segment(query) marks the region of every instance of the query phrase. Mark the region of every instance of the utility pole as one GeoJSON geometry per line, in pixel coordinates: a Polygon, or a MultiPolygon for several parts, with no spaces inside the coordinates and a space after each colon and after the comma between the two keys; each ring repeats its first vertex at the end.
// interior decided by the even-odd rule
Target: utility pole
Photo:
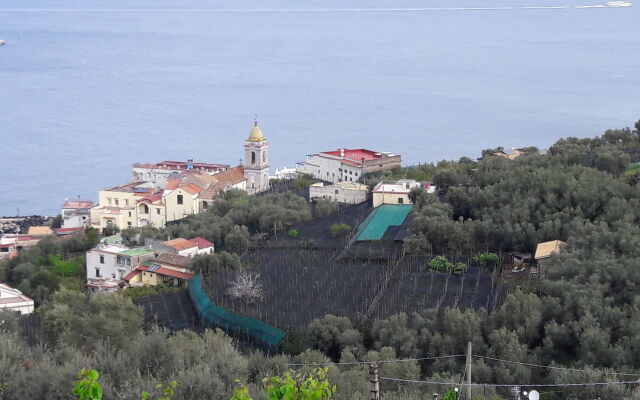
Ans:
{"type": "Polygon", "coordinates": [[[467,366],[466,370],[467,376],[467,400],[471,400],[472,396],[472,388],[471,384],[472,382],[472,342],[468,342],[467,347],[467,357],[466,362],[467,366]]]}
{"type": "Polygon", "coordinates": [[[379,367],[376,361],[375,363],[371,364],[369,370],[371,377],[370,384],[371,382],[371,391],[370,400],[380,400],[379,377],[379,367]]]}

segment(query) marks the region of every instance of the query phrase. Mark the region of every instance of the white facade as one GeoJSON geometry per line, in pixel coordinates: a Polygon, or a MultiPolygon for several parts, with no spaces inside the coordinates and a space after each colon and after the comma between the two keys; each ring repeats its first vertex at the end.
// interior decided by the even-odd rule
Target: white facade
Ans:
{"type": "Polygon", "coordinates": [[[373,191],[373,206],[376,207],[382,204],[410,204],[409,194],[412,189],[422,187],[429,193],[434,193],[436,188],[432,184],[418,182],[414,180],[403,179],[396,182],[381,182],[376,185],[373,191]]]}
{"type": "Polygon", "coordinates": [[[65,229],[72,228],[85,228],[90,226],[90,215],[91,209],[94,205],[93,201],[73,200],[66,200],[61,209],[62,223],[61,228],[65,229]]]}
{"type": "Polygon", "coordinates": [[[351,204],[359,204],[364,202],[367,200],[368,186],[362,184],[347,182],[342,182],[331,185],[324,185],[322,181],[309,186],[309,194],[310,200],[321,198],[325,198],[333,200],[337,202],[351,204]]]}
{"type": "Polygon", "coordinates": [[[334,183],[341,182],[358,182],[364,173],[388,170],[401,165],[401,157],[387,152],[376,152],[364,149],[340,149],[333,151],[323,152],[309,156],[306,162],[298,164],[297,172],[303,174],[308,174],[322,180],[334,183]]]}
{"type": "Polygon", "coordinates": [[[100,290],[111,288],[117,288],[117,284],[142,261],[153,259],[155,255],[153,251],[149,249],[137,248],[131,249],[123,245],[102,242],[86,253],[86,267],[87,283],[89,287],[100,290]]]}
{"type": "Polygon", "coordinates": [[[4,283],[0,283],[0,310],[7,310],[19,312],[22,314],[31,314],[34,310],[34,301],[19,290],[11,287],[4,283]]]}
{"type": "Polygon", "coordinates": [[[177,172],[194,171],[205,173],[212,175],[225,171],[230,167],[230,165],[206,163],[195,163],[191,158],[185,162],[171,161],[165,161],[158,163],[137,163],[132,165],[132,173],[134,180],[148,181],[153,182],[156,187],[164,187],[171,175],[177,172]]]}
{"type": "Polygon", "coordinates": [[[285,167],[281,169],[276,169],[274,174],[275,175],[270,178],[284,180],[289,180],[294,179],[298,176],[297,169],[295,168],[289,168],[285,167]]]}

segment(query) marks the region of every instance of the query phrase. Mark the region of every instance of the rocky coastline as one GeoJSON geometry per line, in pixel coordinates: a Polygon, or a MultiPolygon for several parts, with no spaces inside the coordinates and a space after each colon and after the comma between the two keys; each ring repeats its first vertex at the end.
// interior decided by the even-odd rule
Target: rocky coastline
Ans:
{"type": "Polygon", "coordinates": [[[33,215],[31,216],[0,217],[0,234],[15,234],[22,233],[26,234],[28,231],[30,226],[39,226],[48,225],[52,222],[53,218],[48,216],[33,215]]]}

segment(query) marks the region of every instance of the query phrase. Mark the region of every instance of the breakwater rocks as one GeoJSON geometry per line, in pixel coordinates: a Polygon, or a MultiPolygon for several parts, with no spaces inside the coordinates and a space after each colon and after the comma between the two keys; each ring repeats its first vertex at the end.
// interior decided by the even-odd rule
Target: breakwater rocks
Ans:
{"type": "Polygon", "coordinates": [[[33,215],[35,216],[11,217],[0,217],[0,234],[5,233],[22,233],[26,234],[30,226],[39,226],[48,225],[52,222],[52,218],[47,216],[39,216],[33,215]]]}

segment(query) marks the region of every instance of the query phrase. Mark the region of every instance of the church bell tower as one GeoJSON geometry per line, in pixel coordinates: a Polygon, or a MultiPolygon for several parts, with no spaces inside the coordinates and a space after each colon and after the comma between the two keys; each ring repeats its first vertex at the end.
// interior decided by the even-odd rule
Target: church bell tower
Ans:
{"type": "Polygon", "coordinates": [[[244,168],[244,174],[247,179],[247,187],[246,189],[248,193],[259,193],[269,189],[269,170],[268,147],[268,143],[256,121],[247,140],[244,143],[245,153],[243,168],[244,168]]]}

